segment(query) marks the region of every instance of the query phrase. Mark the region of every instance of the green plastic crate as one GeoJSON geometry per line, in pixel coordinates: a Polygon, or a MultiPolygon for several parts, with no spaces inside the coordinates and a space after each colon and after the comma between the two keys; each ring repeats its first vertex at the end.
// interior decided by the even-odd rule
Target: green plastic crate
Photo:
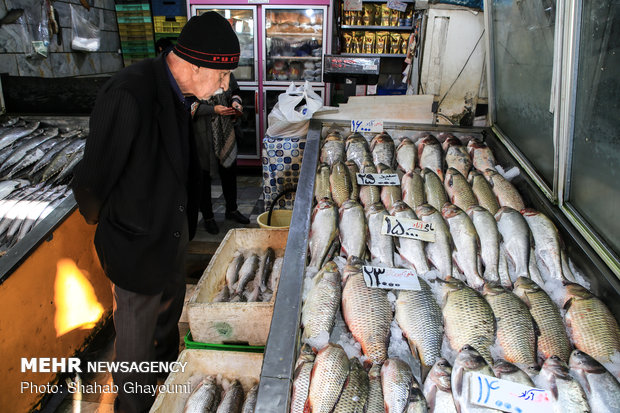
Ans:
{"type": "Polygon", "coordinates": [[[120,24],[143,23],[151,23],[153,19],[149,16],[128,16],[126,17],[117,17],[117,22],[120,24]]]}
{"type": "Polygon", "coordinates": [[[249,346],[229,344],[222,344],[202,343],[193,341],[192,336],[190,331],[188,331],[184,338],[185,346],[188,349],[202,349],[224,351],[235,351],[257,353],[263,353],[265,346],[249,346]]]}

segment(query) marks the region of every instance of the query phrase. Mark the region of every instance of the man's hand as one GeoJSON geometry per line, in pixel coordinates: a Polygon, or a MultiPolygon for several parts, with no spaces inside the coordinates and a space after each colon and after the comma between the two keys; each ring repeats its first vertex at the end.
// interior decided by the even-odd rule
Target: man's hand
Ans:
{"type": "Polygon", "coordinates": [[[215,105],[214,108],[215,113],[222,116],[231,116],[235,114],[235,110],[233,108],[224,106],[222,105],[215,105]]]}

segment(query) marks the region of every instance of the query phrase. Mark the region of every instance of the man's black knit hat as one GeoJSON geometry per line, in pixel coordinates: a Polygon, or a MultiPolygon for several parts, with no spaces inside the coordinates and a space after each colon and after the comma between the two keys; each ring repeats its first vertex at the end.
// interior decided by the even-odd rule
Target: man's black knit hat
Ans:
{"type": "Polygon", "coordinates": [[[231,70],[238,66],[240,51],[239,41],[230,23],[226,19],[216,12],[208,12],[191,18],[182,29],[173,52],[183,59],[197,66],[215,69],[231,70]]]}

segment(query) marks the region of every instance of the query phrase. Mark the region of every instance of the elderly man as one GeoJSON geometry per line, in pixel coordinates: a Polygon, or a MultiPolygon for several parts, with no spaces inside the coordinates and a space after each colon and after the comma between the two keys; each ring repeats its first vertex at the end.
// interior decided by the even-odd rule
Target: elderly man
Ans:
{"type": "MultiPolygon", "coordinates": [[[[191,125],[191,111],[196,99],[207,100],[219,89],[227,90],[231,70],[237,67],[240,51],[238,40],[229,22],[218,14],[211,12],[190,18],[173,50],[154,59],[147,59],[121,70],[106,83],[99,92],[90,120],[90,131],[83,159],[75,169],[72,186],[80,211],[89,224],[98,224],[95,236],[95,247],[104,271],[111,281],[114,301],[115,361],[173,361],[177,358],[179,342],[178,322],[183,306],[185,287],[183,261],[184,251],[196,228],[200,188],[200,172],[191,125]]],[[[156,373],[113,373],[113,379],[119,390],[115,403],[115,412],[147,412],[154,401],[154,394],[126,392],[124,384],[155,385],[157,380],[156,373]]]]}

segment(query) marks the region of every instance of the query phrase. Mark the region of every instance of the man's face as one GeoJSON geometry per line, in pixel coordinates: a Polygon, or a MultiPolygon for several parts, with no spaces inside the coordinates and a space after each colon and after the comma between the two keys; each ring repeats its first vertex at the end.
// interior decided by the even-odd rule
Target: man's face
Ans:
{"type": "Polygon", "coordinates": [[[192,78],[194,94],[199,100],[205,100],[211,97],[219,89],[228,90],[230,76],[231,70],[222,70],[198,67],[198,70],[194,72],[192,78]]]}

